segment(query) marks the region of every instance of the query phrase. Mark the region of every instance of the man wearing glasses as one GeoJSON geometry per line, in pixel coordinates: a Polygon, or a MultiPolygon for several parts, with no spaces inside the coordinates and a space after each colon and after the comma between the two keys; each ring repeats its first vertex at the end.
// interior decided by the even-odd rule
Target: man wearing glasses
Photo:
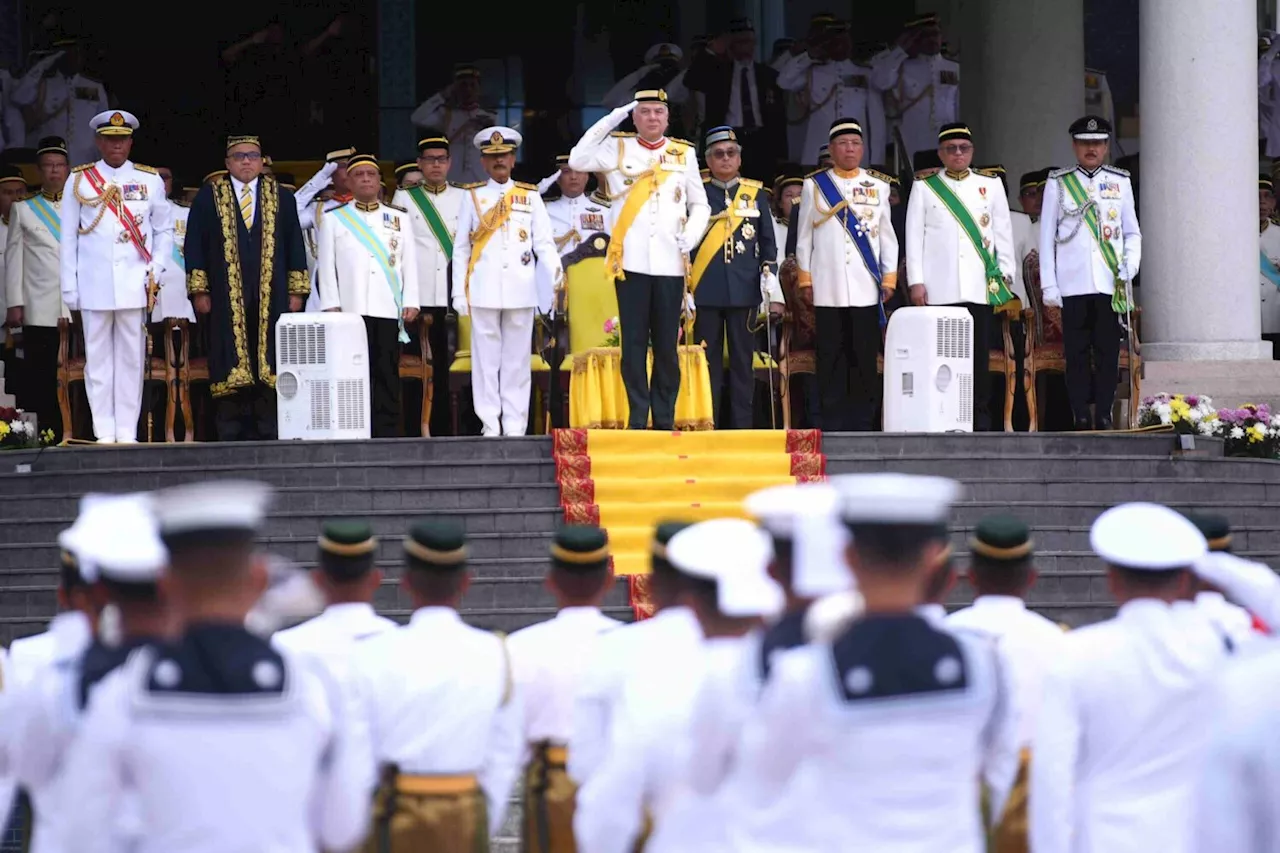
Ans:
{"type": "Polygon", "coordinates": [[[230,136],[227,141],[226,167],[229,172],[203,185],[191,207],[185,242],[187,288],[197,314],[207,316],[211,328],[209,362],[211,391],[217,405],[216,420],[219,441],[275,439],[276,435],[275,400],[275,326],[281,313],[301,311],[310,288],[304,245],[293,193],[280,187],[274,177],[262,174],[263,158],[257,136],[230,136]],[[230,234],[235,234],[235,247],[223,245],[230,234]],[[269,255],[263,249],[275,247],[269,255]]]}
{"type": "Polygon", "coordinates": [[[938,133],[938,153],[945,169],[928,174],[920,173],[909,197],[907,217],[907,269],[912,305],[949,305],[967,308],[973,319],[974,430],[984,431],[990,428],[989,403],[988,343],[994,310],[1014,297],[1012,292],[1015,258],[1010,213],[1006,192],[1001,178],[970,171],[974,150],[971,132],[964,123],[948,123],[938,133]]]}

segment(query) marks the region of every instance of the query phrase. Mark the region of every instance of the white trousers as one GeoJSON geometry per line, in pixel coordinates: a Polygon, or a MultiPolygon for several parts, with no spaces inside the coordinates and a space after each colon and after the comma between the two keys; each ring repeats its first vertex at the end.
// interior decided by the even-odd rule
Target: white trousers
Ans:
{"type": "Polygon", "coordinates": [[[116,311],[82,311],[86,355],[85,380],[95,434],[99,442],[135,442],[142,405],[145,338],[143,323],[144,309],[128,309],[116,311]]]}
{"type": "Polygon", "coordinates": [[[472,338],[472,384],[475,413],[482,423],[482,434],[486,436],[522,436],[526,434],[531,384],[531,345],[535,313],[532,308],[508,309],[471,308],[472,338]]]}

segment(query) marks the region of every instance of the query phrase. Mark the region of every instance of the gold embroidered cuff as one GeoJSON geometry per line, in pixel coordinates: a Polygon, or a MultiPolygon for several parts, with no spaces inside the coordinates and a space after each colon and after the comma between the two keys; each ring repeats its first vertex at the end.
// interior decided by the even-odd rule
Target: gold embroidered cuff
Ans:
{"type": "Polygon", "coordinates": [[[187,287],[188,293],[192,295],[201,294],[207,294],[209,291],[209,285],[207,272],[203,270],[193,270],[188,272],[187,279],[187,287]]]}
{"type": "Polygon", "coordinates": [[[897,272],[888,272],[883,274],[881,286],[886,289],[895,290],[897,283],[897,272]]]}
{"type": "Polygon", "coordinates": [[[288,271],[287,287],[289,295],[308,296],[311,290],[309,275],[307,271],[288,271]]]}
{"type": "Polygon", "coordinates": [[[812,278],[810,273],[800,269],[797,273],[797,286],[802,287],[812,287],[812,278]]]}

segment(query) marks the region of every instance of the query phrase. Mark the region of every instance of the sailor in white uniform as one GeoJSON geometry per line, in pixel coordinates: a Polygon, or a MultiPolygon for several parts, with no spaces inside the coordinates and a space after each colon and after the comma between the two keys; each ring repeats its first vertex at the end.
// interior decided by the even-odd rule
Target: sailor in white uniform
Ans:
{"type": "Polygon", "coordinates": [[[28,109],[30,117],[26,124],[28,146],[34,147],[39,139],[48,136],[58,136],[67,140],[71,162],[77,164],[92,161],[96,156],[91,118],[109,108],[109,99],[102,84],[82,74],[82,48],[76,38],[66,38],[53,42],[55,52],[38,61],[21,79],[12,91],[12,104],[28,109]]]}
{"type": "Polygon", "coordinates": [[[319,230],[325,213],[351,201],[352,197],[348,186],[346,168],[349,158],[357,152],[349,147],[331,151],[326,154],[325,165],[302,186],[295,195],[295,203],[304,237],[311,287],[306,306],[306,312],[316,312],[322,310],[320,292],[316,275],[319,246],[319,230]],[[318,197],[331,185],[334,189],[327,198],[318,197]]]}
{"type": "Polygon", "coordinates": [[[104,443],[136,443],[143,387],[145,312],[158,278],[172,261],[172,212],[156,169],[129,161],[137,117],[119,110],[100,113],[92,118],[101,160],[74,167],[65,187],[61,210],[61,288],[63,301],[70,310],[80,310],[84,325],[86,386],[97,440],[104,443]]]}
{"type": "Polygon", "coordinates": [[[1260,256],[1261,317],[1262,339],[1273,342],[1273,358],[1280,359],[1280,228],[1271,221],[1276,209],[1276,200],[1273,177],[1262,173],[1259,177],[1259,194],[1260,216],[1259,236],[1260,256]]]}

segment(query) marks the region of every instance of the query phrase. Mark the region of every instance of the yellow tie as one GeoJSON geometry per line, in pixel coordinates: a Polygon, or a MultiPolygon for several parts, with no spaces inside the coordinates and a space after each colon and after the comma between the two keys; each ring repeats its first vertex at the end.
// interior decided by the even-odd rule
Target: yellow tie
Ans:
{"type": "Polygon", "coordinates": [[[250,186],[246,185],[243,189],[240,201],[240,209],[246,229],[251,229],[252,223],[252,191],[250,186]]]}

